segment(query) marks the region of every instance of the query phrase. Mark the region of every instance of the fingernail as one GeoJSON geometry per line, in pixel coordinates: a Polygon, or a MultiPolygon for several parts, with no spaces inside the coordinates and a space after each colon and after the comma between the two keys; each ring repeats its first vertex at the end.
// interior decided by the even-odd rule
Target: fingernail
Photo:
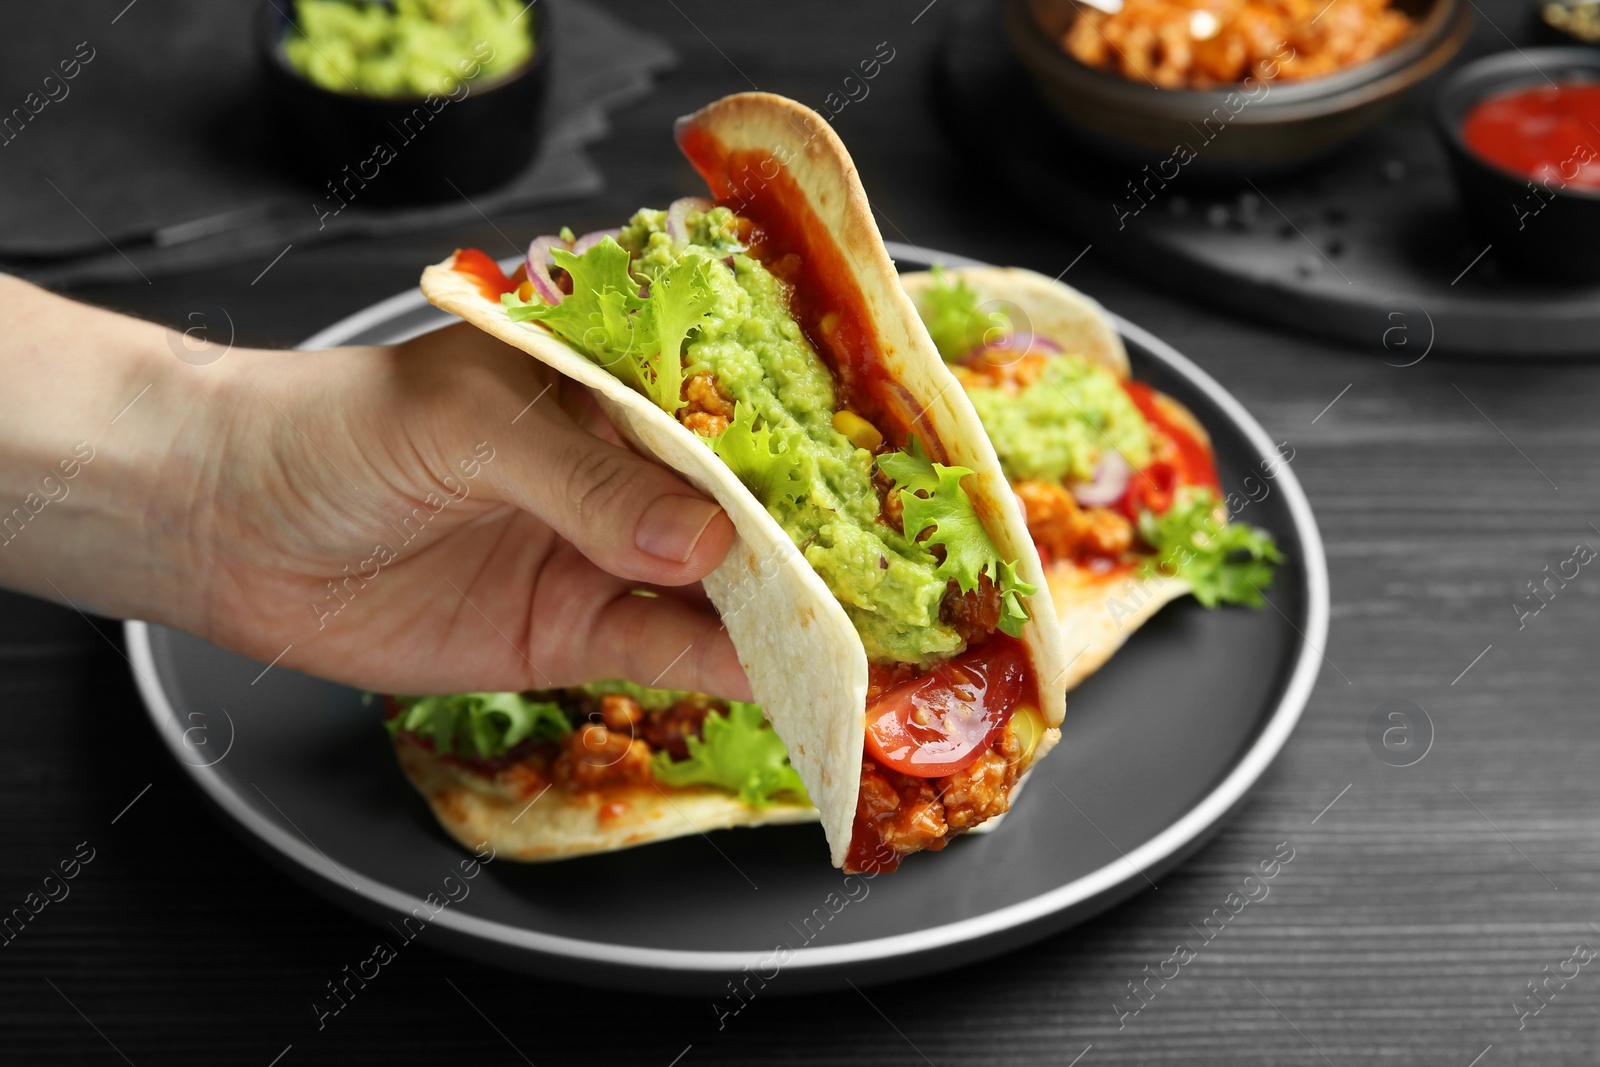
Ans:
{"type": "Polygon", "coordinates": [[[696,498],[681,496],[663,496],[648,506],[637,524],[635,535],[636,548],[650,555],[678,563],[687,563],[709,523],[723,510],[717,504],[696,498]]]}

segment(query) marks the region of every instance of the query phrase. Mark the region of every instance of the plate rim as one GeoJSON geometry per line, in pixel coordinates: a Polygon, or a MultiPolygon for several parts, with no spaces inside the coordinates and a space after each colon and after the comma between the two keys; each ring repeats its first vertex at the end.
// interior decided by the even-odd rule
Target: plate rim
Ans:
{"type": "MultiPolygon", "coordinates": [[[[1159,868],[1205,838],[1249,793],[1287,742],[1315,686],[1329,626],[1329,584],[1324,547],[1310,504],[1291,465],[1284,463],[1276,478],[1301,541],[1306,587],[1306,622],[1292,671],[1275,708],[1248,749],[1233,761],[1226,775],[1186,813],[1118,859],[1034,897],[975,916],[911,932],[835,946],[803,947],[795,950],[784,968],[806,971],[883,962],[965,944],[1035,924],[1109,893],[1144,870],[1159,868]]],[[[357,896],[404,914],[424,901],[360,872],[332,865],[307,841],[301,841],[246,802],[224,782],[214,766],[196,766],[183,759],[182,734],[166,727],[178,722],[177,713],[160,681],[148,622],[127,619],[124,632],[136,686],[163,741],[175,759],[209,798],[244,828],[341,897],[351,887],[357,896]]],[[[761,968],[771,949],[705,951],[620,945],[550,934],[445,909],[432,920],[462,937],[589,965],[711,974],[761,968]]],[[[1206,395],[1238,427],[1263,458],[1277,452],[1273,439],[1233,395],[1189,358],[1143,328],[1107,310],[1118,333],[1146,349],[1206,395]]],[[[428,305],[420,291],[407,291],[378,302],[312,335],[297,349],[334,347],[366,329],[428,305]]],[[[891,258],[960,267],[987,266],[982,261],[899,242],[885,242],[891,258]]]]}

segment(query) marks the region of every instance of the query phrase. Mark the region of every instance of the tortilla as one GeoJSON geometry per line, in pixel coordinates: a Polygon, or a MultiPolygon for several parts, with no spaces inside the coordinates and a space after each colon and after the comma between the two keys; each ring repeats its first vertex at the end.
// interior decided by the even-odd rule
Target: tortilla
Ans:
{"type": "MultiPolygon", "coordinates": [[[[1067,689],[1072,689],[1104,665],[1125,641],[1165,605],[1192,592],[1188,581],[1158,573],[1145,577],[1122,574],[1099,575],[1066,561],[1055,561],[1046,568],[1047,579],[1063,638],[1067,689]]],[[[1123,381],[1132,378],[1128,356],[1113,322],[1098,302],[1060,282],[1020,268],[975,267],[945,270],[946,276],[962,279],[978,293],[1002,304],[1018,330],[1054,342],[1065,352],[1077,354],[1108,369],[1123,381]]],[[[1157,401],[1174,421],[1180,423],[1209,448],[1209,437],[1193,413],[1171,397],[1156,393],[1157,401]]],[[[901,285],[912,298],[934,285],[932,271],[901,275],[901,285]]]]}
{"type": "MultiPolygon", "coordinates": [[[[1050,340],[1065,352],[1078,354],[1112,371],[1120,380],[1132,377],[1129,361],[1120,336],[1100,303],[1071,287],[1030,270],[1004,267],[943,268],[947,278],[965,280],[976,292],[988,298],[983,308],[998,304],[1019,332],[1050,340]]],[[[932,271],[919,271],[898,276],[902,287],[912,299],[935,284],[932,271]]]]}
{"type": "MultiPolygon", "coordinates": [[[[424,270],[421,287],[429,300],[590,388],[607,416],[634,447],[674,470],[726,509],[737,535],[725,560],[703,583],[730,633],[757,700],[779,734],[819,813],[835,867],[843,866],[849,851],[860,786],[868,665],[862,642],[840,604],[760,502],[691,430],[535,322],[515,323],[467,277],[452,269],[454,257],[424,270]]],[[[747,92],[724,99],[676,123],[677,138],[719,198],[736,194],[739,175],[717,171],[714,160],[743,152],[760,153],[762,180],[790,180],[803,201],[788,207],[807,218],[817,243],[806,250],[842,268],[844,283],[856,290],[877,340],[881,368],[931,456],[975,471],[963,485],[1003,558],[1015,560],[1018,577],[1037,587],[1021,637],[1039,686],[1040,710],[1049,727],[1027,760],[1029,766],[1056,744],[1064,709],[1066,662],[1042,566],[991,444],[963,391],[940,357],[910,300],[900,286],[850,158],[832,128],[812,111],[779,96],[747,92]]]]}

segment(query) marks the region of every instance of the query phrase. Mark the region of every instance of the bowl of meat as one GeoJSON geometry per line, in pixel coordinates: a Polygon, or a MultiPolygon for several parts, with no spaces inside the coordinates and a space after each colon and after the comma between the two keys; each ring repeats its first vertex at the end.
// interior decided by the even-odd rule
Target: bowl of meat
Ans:
{"type": "Polygon", "coordinates": [[[1165,155],[1185,170],[1214,173],[1263,172],[1286,169],[1315,160],[1383,118],[1405,92],[1442,67],[1463,46],[1471,27],[1471,6],[1464,0],[1008,0],[1005,14],[1007,37],[1042,98],[1075,135],[1113,156],[1142,160],[1165,155]]]}

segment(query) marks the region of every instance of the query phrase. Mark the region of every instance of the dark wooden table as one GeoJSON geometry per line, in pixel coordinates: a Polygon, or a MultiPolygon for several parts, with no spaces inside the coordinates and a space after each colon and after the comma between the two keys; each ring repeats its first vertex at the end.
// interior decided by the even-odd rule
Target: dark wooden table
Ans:
{"type": "MultiPolygon", "coordinates": [[[[0,955],[0,1063],[260,1064],[334,1063],[741,1064],[772,1060],[797,1063],[1236,1064],[1593,1064],[1600,1031],[1600,964],[1572,971],[1600,941],[1600,715],[1600,579],[1586,567],[1537,614],[1520,620],[1513,604],[1582,542],[1600,548],[1599,368],[1581,364],[1452,362],[1435,354],[1408,369],[1384,365],[1381,354],[1260,328],[1151,291],[1089,250],[1067,279],[1181,348],[1236,393],[1276,438],[1289,440],[1328,544],[1335,618],[1321,681],[1296,735],[1239,816],[1210,847],[1152,891],[1079,929],[962,971],[856,993],[757,1000],[719,1033],[709,1005],[542,983],[418,948],[318,1033],[309,1005],[325,979],[371,946],[368,924],[321,901],[262,861],[216,817],[163,750],[142,712],[112,622],[0,593],[0,906],[9,911],[84,841],[94,860],[0,955]],[[1243,912],[1134,1015],[1128,984],[1157,968],[1281,841],[1297,856],[1263,899],[1243,912]],[[1436,735],[1426,759],[1403,769],[1378,761],[1365,738],[1369,715],[1390,699],[1426,708],[1436,735]],[[1528,982],[1545,981],[1544,1001],[1529,998],[1528,982]]],[[[1043,230],[944,138],[929,92],[944,3],[736,5],[681,0],[615,8],[676,42],[685,62],[650,101],[623,114],[599,155],[610,185],[596,200],[494,222],[510,235],[598,227],[697,187],[669,140],[670,119],[706,100],[756,84],[816,105],[885,40],[895,60],[837,120],[890,237],[1057,274],[1084,251],[1081,240],[1043,230]]],[[[263,263],[76,294],[177,325],[199,305],[227,306],[245,344],[290,343],[373,301],[415,284],[418,268],[460,244],[504,245],[486,224],[458,232],[294,251],[254,286],[263,263]]]]}

